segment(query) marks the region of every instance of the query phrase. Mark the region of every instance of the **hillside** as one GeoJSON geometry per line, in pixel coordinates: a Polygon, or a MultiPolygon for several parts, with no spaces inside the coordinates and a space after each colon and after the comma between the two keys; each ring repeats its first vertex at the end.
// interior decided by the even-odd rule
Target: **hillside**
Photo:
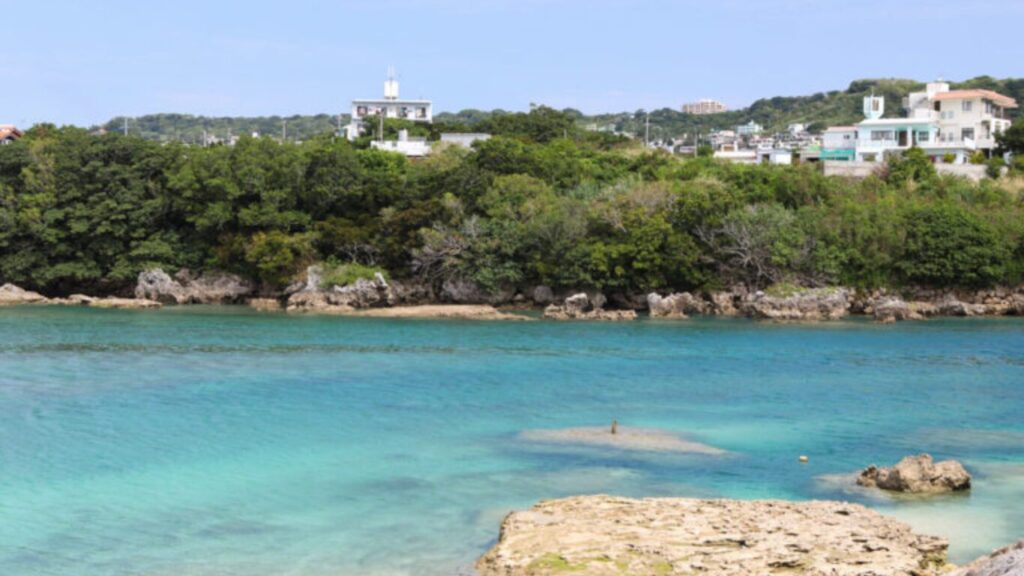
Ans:
{"type": "MultiPolygon", "coordinates": [[[[684,135],[705,134],[714,129],[728,129],[752,120],[771,130],[784,130],[790,123],[805,123],[817,131],[831,125],[855,123],[860,120],[863,97],[872,93],[886,97],[888,117],[902,115],[900,103],[909,92],[923,89],[924,83],[905,79],[866,79],[853,81],[846,89],[801,96],[779,96],[757,100],[749,107],[714,115],[696,116],[682,113],[676,109],[664,108],[650,112],[651,138],[678,138],[684,135]]],[[[129,130],[149,140],[168,141],[201,142],[205,132],[219,139],[256,132],[279,137],[286,122],[288,139],[303,140],[337,130],[338,116],[326,114],[312,116],[226,117],[208,117],[177,114],[156,114],[130,119],[129,130]]],[[[574,116],[579,127],[602,128],[637,134],[643,134],[646,117],[646,111],[586,115],[574,110],[566,110],[574,116]]],[[[488,111],[469,109],[454,113],[440,113],[435,116],[435,121],[454,131],[469,130],[489,124],[508,112],[500,110],[488,111]]],[[[952,83],[953,88],[984,88],[994,90],[1024,102],[1024,78],[996,79],[989,76],[980,76],[969,80],[952,83]]],[[[123,118],[115,118],[101,126],[108,131],[120,131],[123,127],[123,118]]],[[[343,114],[340,121],[347,122],[349,117],[343,114]]]]}

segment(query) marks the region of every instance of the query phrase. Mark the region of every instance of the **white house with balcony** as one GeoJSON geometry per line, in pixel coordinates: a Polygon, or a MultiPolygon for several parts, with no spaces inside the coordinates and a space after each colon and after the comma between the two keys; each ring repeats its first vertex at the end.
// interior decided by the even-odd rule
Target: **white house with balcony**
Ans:
{"type": "MultiPolygon", "coordinates": [[[[920,148],[936,162],[952,155],[955,163],[965,163],[972,154],[980,151],[990,156],[997,145],[995,136],[1011,126],[1006,111],[1018,106],[1014,99],[989,90],[950,90],[948,82],[928,83],[924,92],[911,93],[903,102],[909,114],[904,118],[883,118],[885,103],[883,97],[873,96],[865,98],[864,111],[866,119],[857,125],[853,159],[860,161],[882,161],[888,152],[899,152],[914,147],[920,148]]],[[[848,130],[836,130],[844,139],[850,138],[848,130]]],[[[824,149],[831,150],[827,142],[824,149]]]]}

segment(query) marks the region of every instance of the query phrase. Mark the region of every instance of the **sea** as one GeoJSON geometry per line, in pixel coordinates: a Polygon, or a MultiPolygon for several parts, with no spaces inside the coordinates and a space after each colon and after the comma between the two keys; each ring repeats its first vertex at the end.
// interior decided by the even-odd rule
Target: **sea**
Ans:
{"type": "Polygon", "coordinates": [[[720,318],[623,322],[505,322],[357,318],[256,312],[243,307],[168,307],[154,312],[22,305],[0,309],[0,574],[14,576],[469,575],[475,559],[495,543],[503,515],[545,499],[581,494],[786,500],[837,499],[860,503],[911,524],[917,531],[949,538],[951,560],[963,562],[1024,537],[1024,319],[944,319],[883,325],[860,319],[804,324],[776,324],[720,318]],[[854,474],[869,464],[887,465],[921,452],[962,461],[975,478],[971,492],[925,499],[893,497],[855,487],[854,474]],[[722,454],[663,452],[535,441],[523,432],[609,425],[659,430],[723,450],[722,454]]]}

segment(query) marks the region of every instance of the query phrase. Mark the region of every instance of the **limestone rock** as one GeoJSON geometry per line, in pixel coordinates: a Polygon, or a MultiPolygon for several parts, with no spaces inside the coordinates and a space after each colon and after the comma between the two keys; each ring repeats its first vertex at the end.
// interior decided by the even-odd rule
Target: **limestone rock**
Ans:
{"type": "Polygon", "coordinates": [[[94,299],[88,303],[89,306],[98,308],[121,309],[151,309],[163,307],[161,303],[156,301],[146,299],[134,298],[128,298],[108,297],[100,299],[94,299]]]}
{"type": "Polygon", "coordinates": [[[255,310],[264,311],[276,311],[281,309],[281,304],[277,299],[269,298],[254,298],[249,301],[248,305],[255,310]]]}
{"type": "Polygon", "coordinates": [[[555,302],[555,297],[551,287],[544,285],[538,285],[532,289],[529,293],[532,300],[535,305],[541,305],[545,306],[555,302]]]}
{"type": "Polygon", "coordinates": [[[599,576],[625,574],[744,576],[779,574],[803,574],[819,576],[937,576],[945,566],[948,543],[943,539],[915,534],[909,526],[856,504],[823,501],[803,502],[678,499],[631,499],[599,495],[541,502],[529,510],[510,513],[503,521],[498,543],[476,562],[480,576],[542,576],[565,574],[599,576]]]}
{"type": "Polygon", "coordinates": [[[7,305],[15,305],[24,304],[43,303],[47,302],[47,298],[36,292],[25,290],[11,283],[0,286],[0,306],[7,305]]]}
{"type": "Polygon", "coordinates": [[[510,303],[517,292],[511,287],[502,287],[493,292],[488,292],[473,282],[461,279],[446,280],[442,283],[440,296],[442,301],[459,304],[483,304],[498,305],[510,303]]]}
{"type": "Polygon", "coordinates": [[[709,296],[711,302],[709,312],[715,315],[726,316],[735,316],[740,313],[736,305],[737,297],[735,293],[730,291],[719,291],[712,292],[709,296]]]}
{"type": "Polygon", "coordinates": [[[950,460],[935,463],[929,454],[922,454],[915,456],[907,456],[891,468],[879,468],[873,465],[862,471],[856,482],[862,486],[879,488],[885,490],[900,492],[928,494],[967,490],[971,488],[971,476],[958,461],[950,460]]]}
{"type": "Polygon", "coordinates": [[[691,314],[701,314],[706,312],[706,304],[700,299],[687,292],[673,294],[663,297],[656,293],[652,293],[647,296],[648,309],[651,317],[674,318],[685,318],[691,314]]]}
{"type": "Polygon", "coordinates": [[[134,293],[136,298],[152,300],[167,304],[225,304],[238,302],[253,292],[253,286],[248,282],[237,275],[217,272],[205,274],[193,279],[191,272],[183,269],[173,278],[158,267],[140,272],[134,293]]]}
{"type": "Polygon", "coordinates": [[[1020,540],[1014,544],[1007,546],[976,560],[970,564],[954,572],[951,576],[1017,576],[1024,575],[1024,540],[1020,540]]]}
{"type": "Polygon", "coordinates": [[[593,320],[622,321],[635,320],[637,315],[634,310],[603,310],[604,297],[592,297],[585,293],[577,293],[565,299],[562,305],[553,304],[547,307],[544,312],[544,318],[558,320],[593,320]]]}
{"type": "Polygon", "coordinates": [[[792,294],[784,296],[773,296],[760,291],[750,295],[741,300],[740,309],[745,315],[752,318],[785,321],[822,320],[835,320],[848,316],[851,306],[852,291],[844,288],[819,288],[815,289],[802,289],[792,294]]]}
{"type": "Polygon", "coordinates": [[[388,305],[389,297],[389,286],[382,274],[376,273],[373,280],[360,278],[351,284],[344,286],[335,286],[329,299],[333,305],[349,306],[359,309],[384,306],[388,305]]]}

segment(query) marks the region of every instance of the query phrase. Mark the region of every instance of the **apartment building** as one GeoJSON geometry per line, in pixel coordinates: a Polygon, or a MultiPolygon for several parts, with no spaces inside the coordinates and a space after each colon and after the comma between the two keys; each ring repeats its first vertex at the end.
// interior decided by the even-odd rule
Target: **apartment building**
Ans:
{"type": "Polygon", "coordinates": [[[684,113],[699,115],[703,115],[719,113],[728,111],[728,107],[720,101],[709,99],[703,99],[699,101],[683,104],[680,110],[684,113]]]}

